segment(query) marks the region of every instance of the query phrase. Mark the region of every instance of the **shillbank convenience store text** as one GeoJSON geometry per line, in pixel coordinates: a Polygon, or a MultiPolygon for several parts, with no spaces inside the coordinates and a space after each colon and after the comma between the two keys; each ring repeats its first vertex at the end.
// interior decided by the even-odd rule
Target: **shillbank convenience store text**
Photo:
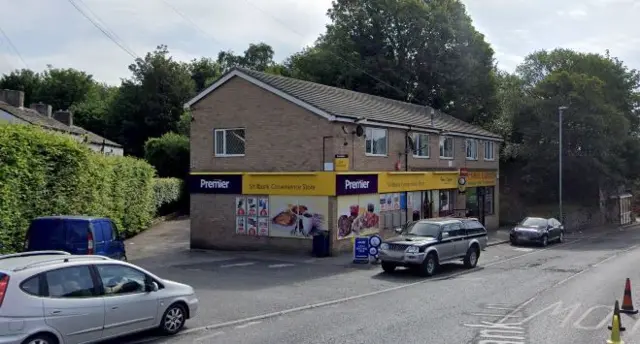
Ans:
{"type": "Polygon", "coordinates": [[[249,188],[253,190],[266,191],[288,190],[289,191],[311,191],[316,190],[316,185],[308,184],[263,184],[256,183],[254,184],[249,184],[249,188]]]}

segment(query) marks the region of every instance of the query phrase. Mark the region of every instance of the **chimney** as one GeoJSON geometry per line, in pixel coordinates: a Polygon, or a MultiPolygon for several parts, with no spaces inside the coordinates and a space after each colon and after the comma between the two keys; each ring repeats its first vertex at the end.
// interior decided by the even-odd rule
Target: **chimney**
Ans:
{"type": "Polygon", "coordinates": [[[435,112],[433,108],[431,108],[430,117],[430,124],[432,128],[434,125],[434,112],[435,112]]]}
{"type": "Polygon", "coordinates": [[[4,89],[0,91],[0,100],[14,107],[20,108],[24,107],[24,92],[22,91],[4,89]]]}
{"type": "Polygon", "coordinates": [[[59,110],[53,113],[53,118],[62,123],[68,126],[73,126],[73,118],[72,113],[68,110],[59,110]]]}
{"type": "Polygon", "coordinates": [[[41,103],[42,102],[38,103],[34,103],[30,105],[30,108],[36,111],[42,115],[51,118],[52,116],[52,106],[47,104],[41,103]]]}

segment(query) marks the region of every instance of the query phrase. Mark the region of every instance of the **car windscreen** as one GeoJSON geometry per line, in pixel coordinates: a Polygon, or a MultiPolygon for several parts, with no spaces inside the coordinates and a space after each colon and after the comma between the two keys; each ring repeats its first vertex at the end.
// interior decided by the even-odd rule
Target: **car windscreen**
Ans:
{"type": "Polygon", "coordinates": [[[416,222],[406,228],[403,234],[410,235],[436,237],[438,236],[440,229],[440,225],[435,223],[423,222],[416,222]]]}
{"type": "Polygon", "coordinates": [[[547,225],[547,221],[546,219],[538,218],[525,218],[520,224],[521,226],[530,227],[535,227],[539,228],[546,227],[547,225]]]}
{"type": "Polygon", "coordinates": [[[65,244],[65,238],[64,221],[61,219],[36,219],[32,221],[27,233],[28,233],[28,250],[46,250],[63,248],[65,244]]]}

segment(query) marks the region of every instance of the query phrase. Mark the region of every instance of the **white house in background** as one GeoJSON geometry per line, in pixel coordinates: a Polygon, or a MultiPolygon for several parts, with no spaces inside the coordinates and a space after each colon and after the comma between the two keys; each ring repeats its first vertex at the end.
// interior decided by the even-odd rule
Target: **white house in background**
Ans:
{"type": "Polygon", "coordinates": [[[79,141],[83,142],[94,151],[109,155],[123,156],[124,152],[122,146],[101,136],[77,126],[73,126],[73,117],[71,112],[67,110],[61,110],[53,112],[51,105],[44,104],[40,103],[36,104],[31,104],[30,108],[24,108],[24,91],[6,90],[0,90],[0,121],[22,124],[30,124],[39,126],[45,129],[50,130],[67,133],[79,141]]]}

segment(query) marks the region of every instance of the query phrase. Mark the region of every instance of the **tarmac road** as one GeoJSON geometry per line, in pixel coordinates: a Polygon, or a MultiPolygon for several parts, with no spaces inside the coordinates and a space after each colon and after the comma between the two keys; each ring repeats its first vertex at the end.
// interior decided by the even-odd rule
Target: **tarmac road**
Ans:
{"type": "MultiPolygon", "coordinates": [[[[603,343],[608,337],[611,311],[615,300],[622,300],[625,278],[630,277],[633,284],[640,288],[640,272],[637,263],[640,259],[640,231],[637,227],[595,238],[587,237],[569,240],[564,244],[551,246],[546,249],[501,245],[489,248],[483,253],[479,268],[469,271],[453,267],[437,278],[420,279],[402,271],[387,277],[377,269],[358,270],[348,269],[340,275],[320,277],[310,281],[291,284],[284,281],[279,285],[270,285],[268,274],[257,275],[265,266],[248,273],[266,280],[264,288],[255,287],[237,290],[238,313],[225,317],[216,310],[206,310],[190,323],[186,332],[176,337],[164,339],[144,338],[136,342],[175,343],[273,344],[290,343],[410,343],[431,344],[448,343],[516,344],[525,343],[603,343]],[[309,287],[320,294],[307,294],[309,302],[302,306],[300,297],[309,287]],[[266,306],[277,292],[281,292],[282,304],[266,306]],[[250,310],[244,302],[252,302],[262,298],[266,301],[250,310]],[[239,319],[242,312],[247,319],[225,324],[230,318],[239,319]],[[222,324],[208,330],[199,328],[207,324],[222,324]],[[320,292],[323,287],[333,289],[332,293],[320,292]],[[283,310],[285,314],[266,314],[283,310]],[[335,302],[321,302],[340,299],[335,302]]],[[[640,343],[640,321],[623,314],[622,322],[627,329],[622,335],[627,343],[640,343]]],[[[639,306],[640,292],[633,290],[635,308],[639,306]]],[[[236,265],[239,271],[256,265],[236,265]]],[[[215,301],[205,301],[206,307],[214,307],[215,301]]],[[[227,301],[216,297],[228,309],[227,301]]],[[[290,273],[280,272],[282,279],[290,273]]],[[[306,270],[301,266],[295,274],[306,270]]]]}

